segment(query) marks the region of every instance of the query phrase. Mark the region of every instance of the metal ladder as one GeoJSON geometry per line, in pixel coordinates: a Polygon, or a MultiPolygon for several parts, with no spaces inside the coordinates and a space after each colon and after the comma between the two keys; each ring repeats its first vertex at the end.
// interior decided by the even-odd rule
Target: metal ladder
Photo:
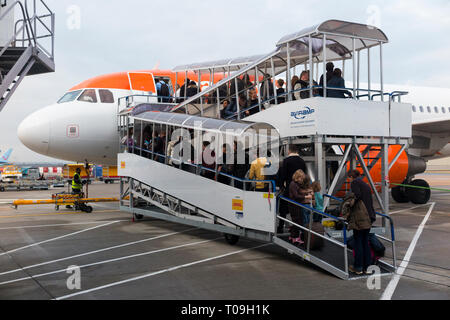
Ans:
{"type": "Polygon", "coordinates": [[[34,0],[32,6],[32,13],[31,18],[28,6],[28,0],[23,1],[14,1],[0,16],[0,23],[6,19],[7,15],[15,13],[13,9],[18,8],[20,12],[21,19],[15,20],[15,28],[14,33],[10,40],[5,43],[0,43],[0,111],[4,108],[11,97],[26,75],[30,75],[54,72],[55,68],[54,59],[54,37],[55,15],[42,0],[34,0]],[[46,48],[38,40],[50,38],[51,42],[50,48],[46,48]],[[44,28],[44,34],[40,34],[38,30],[44,28]],[[45,10],[44,14],[38,13],[38,9],[40,11],[45,10]],[[44,22],[47,19],[51,20],[44,22]]]}

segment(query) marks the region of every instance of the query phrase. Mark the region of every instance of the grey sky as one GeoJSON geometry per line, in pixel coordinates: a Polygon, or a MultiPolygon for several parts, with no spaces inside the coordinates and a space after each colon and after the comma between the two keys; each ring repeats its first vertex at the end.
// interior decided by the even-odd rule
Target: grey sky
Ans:
{"type": "Polygon", "coordinates": [[[127,70],[151,69],[158,63],[161,69],[169,69],[180,64],[265,53],[273,49],[276,43],[282,36],[331,18],[378,25],[389,36],[390,42],[384,49],[385,81],[394,84],[449,87],[450,77],[450,36],[450,2],[446,0],[423,1],[415,0],[380,1],[356,1],[240,0],[217,1],[213,0],[156,1],[118,0],[47,0],[46,3],[56,12],[56,73],[30,77],[25,79],[0,116],[0,148],[3,152],[9,147],[15,147],[11,160],[22,162],[48,160],[26,149],[18,140],[16,130],[20,121],[32,112],[56,101],[67,89],[88,78],[102,74],[127,70]],[[69,11],[74,6],[80,9],[80,29],[70,29],[67,24],[73,21],[69,11]]]}

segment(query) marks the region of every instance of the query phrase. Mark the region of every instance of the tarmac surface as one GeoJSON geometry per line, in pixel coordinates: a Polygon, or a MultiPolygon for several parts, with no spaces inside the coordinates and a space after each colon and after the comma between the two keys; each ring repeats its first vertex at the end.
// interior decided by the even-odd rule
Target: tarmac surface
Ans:
{"type": "MultiPolygon", "coordinates": [[[[59,299],[137,299],[250,300],[365,299],[450,299],[450,192],[435,191],[428,205],[398,204],[392,203],[391,210],[396,229],[398,264],[407,269],[399,268],[398,275],[382,277],[380,289],[369,290],[366,280],[343,281],[276,246],[243,239],[235,246],[228,245],[221,234],[163,221],[149,219],[133,223],[130,214],[118,211],[118,204],[93,204],[94,212],[90,214],[75,212],[62,207],[57,212],[52,205],[19,207],[15,209],[5,204],[14,199],[45,199],[65,189],[44,191],[14,192],[0,193],[0,262],[0,299],[36,300],[59,299]],[[67,269],[72,266],[79,267],[79,289],[74,277],[78,273],[67,269]]],[[[89,186],[89,197],[118,197],[119,185],[97,183],[89,186]]],[[[436,188],[450,189],[450,173],[422,176],[436,188]]],[[[391,256],[388,246],[385,251],[391,256]]]]}

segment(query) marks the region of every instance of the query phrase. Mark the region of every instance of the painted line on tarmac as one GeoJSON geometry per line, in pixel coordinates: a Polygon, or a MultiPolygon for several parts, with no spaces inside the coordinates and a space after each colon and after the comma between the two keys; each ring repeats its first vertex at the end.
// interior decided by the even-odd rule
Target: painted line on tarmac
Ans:
{"type": "Polygon", "coordinates": [[[193,228],[182,231],[170,233],[141,240],[127,243],[97,250],[88,252],[67,257],[54,260],[41,263],[23,267],[18,269],[8,271],[0,273],[0,276],[3,275],[19,272],[24,270],[42,266],[72,259],[85,256],[103,252],[138,244],[155,240],[175,235],[185,233],[190,231],[197,230],[197,228],[193,228]]]}
{"type": "Polygon", "coordinates": [[[403,209],[396,211],[390,213],[390,215],[403,212],[416,209],[419,208],[426,207],[424,206],[429,206],[430,204],[428,203],[426,204],[420,205],[413,207],[403,209]]]}
{"type": "MultiPolygon", "coordinates": [[[[52,227],[63,226],[68,226],[85,225],[94,224],[105,223],[109,221],[92,221],[90,222],[71,223],[63,224],[58,224],[38,225],[23,226],[11,227],[6,227],[0,228],[0,230],[12,230],[19,229],[38,228],[52,227]]],[[[124,222],[130,220],[126,219],[128,220],[114,220],[117,221],[124,222]]]]}
{"type": "MultiPolygon", "coordinates": [[[[97,262],[78,266],[80,269],[83,268],[115,262],[123,260],[130,259],[157,253],[164,252],[196,245],[211,242],[222,239],[222,237],[214,239],[206,240],[185,244],[167,248],[155,250],[150,251],[138,254],[131,255],[118,258],[111,259],[97,262]]],[[[0,283],[0,286],[21,281],[34,279],[42,277],[59,273],[63,273],[67,272],[67,268],[62,269],[50,272],[30,276],[3,282],[0,283]]]]}
{"type": "Polygon", "coordinates": [[[229,253],[209,258],[185,264],[176,266],[155,272],[132,278],[116,282],[86,290],[82,291],[76,293],[55,298],[55,300],[64,300],[73,297],[101,290],[108,288],[135,281],[151,277],[157,275],[196,265],[203,263],[242,253],[247,251],[256,249],[271,245],[272,244],[264,244],[258,246],[229,253]]]}
{"type": "MultiPolygon", "coordinates": [[[[0,218],[4,219],[9,218],[28,217],[48,216],[67,215],[71,215],[80,214],[78,215],[88,214],[88,213],[80,212],[66,212],[62,213],[52,213],[32,214],[19,214],[4,216],[0,216],[0,218]]],[[[122,212],[119,210],[104,210],[102,211],[96,211],[92,213],[89,213],[89,214],[109,213],[111,213],[122,212]]]]}
{"type": "Polygon", "coordinates": [[[114,221],[112,222],[111,222],[90,228],[79,231],[62,236],[54,238],[39,242],[35,243],[22,247],[18,248],[2,253],[0,253],[0,256],[6,255],[20,251],[29,248],[36,246],[38,246],[42,244],[58,240],[65,238],[85,232],[107,226],[120,222],[121,221],[114,221]]]}
{"type": "Polygon", "coordinates": [[[396,273],[391,280],[385,290],[380,300],[391,300],[394,293],[401,277],[404,273],[409,263],[411,257],[415,249],[417,243],[427,222],[431,215],[435,207],[436,203],[430,203],[431,206],[427,214],[418,228],[414,237],[403,260],[396,273]]]}

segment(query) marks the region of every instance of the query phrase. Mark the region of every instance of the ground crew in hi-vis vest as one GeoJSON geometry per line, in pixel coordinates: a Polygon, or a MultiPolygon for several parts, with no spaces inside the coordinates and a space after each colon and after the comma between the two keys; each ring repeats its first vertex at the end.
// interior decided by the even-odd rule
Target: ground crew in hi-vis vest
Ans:
{"type": "Polygon", "coordinates": [[[82,186],[83,186],[80,174],[81,174],[81,169],[79,168],[77,168],[73,178],[72,181],[72,190],[73,194],[80,194],[82,190],[82,186]]]}

